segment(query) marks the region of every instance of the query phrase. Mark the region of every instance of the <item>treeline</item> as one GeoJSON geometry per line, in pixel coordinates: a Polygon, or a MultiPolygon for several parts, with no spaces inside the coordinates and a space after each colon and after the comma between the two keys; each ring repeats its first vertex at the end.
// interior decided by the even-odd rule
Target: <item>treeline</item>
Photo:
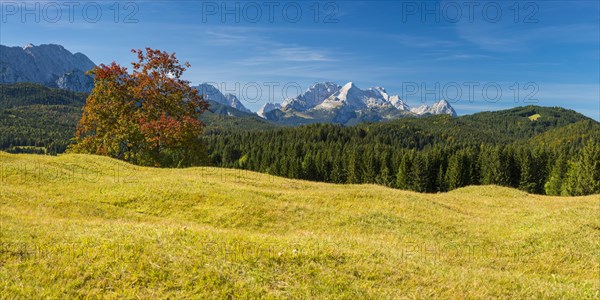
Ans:
{"type": "Polygon", "coordinates": [[[225,167],[240,168],[292,178],[338,183],[374,183],[391,187],[422,192],[443,192],[469,185],[483,185],[492,184],[517,188],[531,193],[557,195],[582,195],[600,193],[600,150],[597,143],[600,130],[597,122],[586,120],[579,122],[569,130],[562,129],[557,133],[548,132],[548,135],[558,140],[563,136],[573,139],[572,132],[582,132],[581,128],[592,128],[576,142],[547,144],[532,144],[527,137],[508,144],[502,142],[459,139],[447,134],[437,134],[426,126],[412,126],[398,123],[365,125],[347,128],[333,125],[313,125],[274,131],[234,132],[205,136],[210,161],[213,165],[225,167]]]}
{"type": "Polygon", "coordinates": [[[76,124],[81,116],[81,107],[62,105],[29,105],[4,109],[0,109],[0,150],[15,153],[31,153],[31,147],[35,147],[45,149],[41,151],[36,150],[35,153],[55,154],[64,152],[70,143],[75,131],[76,124]]]}
{"type": "Polygon", "coordinates": [[[76,125],[81,117],[81,108],[85,102],[86,94],[51,88],[31,83],[19,83],[15,84],[0,84],[0,150],[15,153],[57,154],[65,151],[74,135],[76,125]]]}

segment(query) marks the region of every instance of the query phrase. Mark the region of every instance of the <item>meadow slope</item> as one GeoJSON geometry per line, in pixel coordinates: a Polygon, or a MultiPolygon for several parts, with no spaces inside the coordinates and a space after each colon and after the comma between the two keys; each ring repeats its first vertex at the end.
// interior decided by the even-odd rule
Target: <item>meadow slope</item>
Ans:
{"type": "Polygon", "coordinates": [[[493,186],[467,187],[443,194],[423,194],[396,190],[374,185],[337,185],[286,179],[246,171],[212,168],[166,169],[141,168],[103,157],[84,155],[63,155],[57,156],[13,155],[0,152],[0,298],[71,298],[75,297],[140,298],[221,298],[244,297],[291,298],[551,298],[596,299],[600,296],[600,196],[566,198],[531,195],[516,190],[493,186]]]}

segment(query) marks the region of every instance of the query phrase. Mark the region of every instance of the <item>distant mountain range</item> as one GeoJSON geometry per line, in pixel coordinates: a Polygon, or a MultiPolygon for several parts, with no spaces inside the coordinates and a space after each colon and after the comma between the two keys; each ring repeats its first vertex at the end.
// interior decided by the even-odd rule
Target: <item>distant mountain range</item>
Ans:
{"type": "Polygon", "coordinates": [[[0,83],[7,83],[30,82],[42,84],[46,86],[59,88],[82,92],[88,92],[92,90],[93,86],[93,79],[84,73],[96,66],[88,57],[81,53],[77,53],[73,54],[62,46],[53,44],[35,46],[31,44],[22,47],[9,47],[0,45],[0,83]]]}
{"type": "Polygon", "coordinates": [[[372,87],[366,90],[361,89],[351,82],[341,86],[336,83],[328,82],[314,84],[302,94],[294,98],[286,99],[281,105],[273,103],[266,103],[259,111],[259,116],[271,121],[295,125],[315,123],[336,123],[350,125],[362,122],[374,122],[395,119],[407,116],[416,116],[446,114],[456,117],[456,112],[447,101],[441,100],[431,106],[423,105],[412,109],[397,95],[389,95],[383,87],[372,87]]]}
{"type": "MultiPolygon", "coordinates": [[[[383,87],[373,87],[363,90],[350,81],[343,86],[330,82],[324,82],[313,85],[297,97],[285,99],[281,104],[272,102],[264,104],[256,114],[262,118],[275,123],[293,126],[314,123],[333,123],[351,125],[363,122],[375,122],[400,118],[407,116],[417,116],[447,114],[456,117],[456,112],[447,101],[441,100],[431,106],[425,105],[412,108],[396,95],[389,95],[383,87]]],[[[31,44],[22,47],[9,47],[0,45],[0,83],[11,83],[28,82],[41,84],[50,87],[80,92],[90,92],[93,87],[93,79],[84,73],[96,66],[88,57],[81,53],[73,54],[62,46],[53,44],[35,46],[31,44]]],[[[214,85],[204,83],[196,86],[200,94],[205,95],[206,99],[245,113],[251,113],[234,94],[222,94],[214,85]]],[[[233,117],[237,114],[229,112],[233,117]]]]}
{"type": "Polygon", "coordinates": [[[194,87],[199,91],[199,93],[205,96],[205,99],[214,101],[223,105],[229,106],[243,112],[253,113],[243,105],[235,95],[231,94],[224,94],[220,92],[217,88],[212,85],[204,83],[194,87]]]}
{"type": "MultiPolygon", "coordinates": [[[[375,122],[400,118],[407,116],[417,116],[446,114],[456,117],[456,112],[446,100],[440,100],[431,106],[427,105],[412,108],[396,95],[390,95],[381,87],[373,87],[366,90],[361,90],[354,83],[350,82],[343,86],[332,82],[321,82],[312,86],[303,93],[294,98],[285,99],[282,104],[271,102],[266,103],[257,111],[257,115],[269,121],[276,123],[295,126],[304,124],[319,123],[334,123],[350,125],[362,122],[375,122]]],[[[235,95],[222,93],[212,85],[204,83],[195,87],[208,99],[244,112],[251,113],[235,95]]]]}

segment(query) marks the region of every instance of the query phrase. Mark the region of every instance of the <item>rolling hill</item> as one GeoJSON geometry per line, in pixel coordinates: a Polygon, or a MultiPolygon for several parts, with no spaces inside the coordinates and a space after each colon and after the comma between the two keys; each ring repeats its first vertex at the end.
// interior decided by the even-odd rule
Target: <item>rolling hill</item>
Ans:
{"type": "Polygon", "coordinates": [[[6,298],[112,298],[374,298],[550,298],[597,299],[600,295],[598,244],[600,233],[598,196],[564,198],[530,195],[520,191],[493,186],[469,187],[442,194],[423,194],[396,190],[374,185],[337,185],[285,179],[246,171],[213,168],[159,169],[137,167],[104,157],[81,155],[40,156],[0,153],[2,187],[0,191],[0,289],[6,298]]]}

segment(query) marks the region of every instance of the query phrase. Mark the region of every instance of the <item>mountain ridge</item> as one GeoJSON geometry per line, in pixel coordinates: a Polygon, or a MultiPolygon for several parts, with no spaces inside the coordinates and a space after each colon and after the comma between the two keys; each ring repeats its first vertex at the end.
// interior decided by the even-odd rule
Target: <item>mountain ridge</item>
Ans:
{"type": "Polygon", "coordinates": [[[264,118],[274,122],[295,125],[318,123],[335,123],[347,125],[351,125],[362,122],[375,122],[400,118],[408,116],[417,116],[447,114],[453,117],[457,116],[456,112],[449,102],[445,100],[441,100],[430,106],[424,105],[417,108],[412,108],[397,95],[389,95],[383,87],[377,86],[362,90],[353,82],[349,82],[342,86],[336,83],[328,82],[320,82],[310,87],[303,93],[293,98],[288,98],[281,104],[281,108],[263,106],[259,115],[264,118]]]}
{"type": "Polygon", "coordinates": [[[207,83],[203,83],[193,87],[195,87],[198,90],[199,94],[206,96],[207,100],[211,100],[221,104],[226,105],[241,111],[249,113],[253,112],[247,109],[235,95],[228,93],[224,94],[216,87],[207,83]]]}
{"type": "Polygon", "coordinates": [[[88,92],[92,90],[93,86],[93,79],[84,73],[96,66],[95,63],[82,53],[78,52],[74,54],[60,45],[54,44],[44,44],[36,46],[31,43],[23,47],[11,47],[0,45],[0,83],[7,83],[30,82],[42,84],[49,87],[65,89],[78,92],[88,92]]]}

